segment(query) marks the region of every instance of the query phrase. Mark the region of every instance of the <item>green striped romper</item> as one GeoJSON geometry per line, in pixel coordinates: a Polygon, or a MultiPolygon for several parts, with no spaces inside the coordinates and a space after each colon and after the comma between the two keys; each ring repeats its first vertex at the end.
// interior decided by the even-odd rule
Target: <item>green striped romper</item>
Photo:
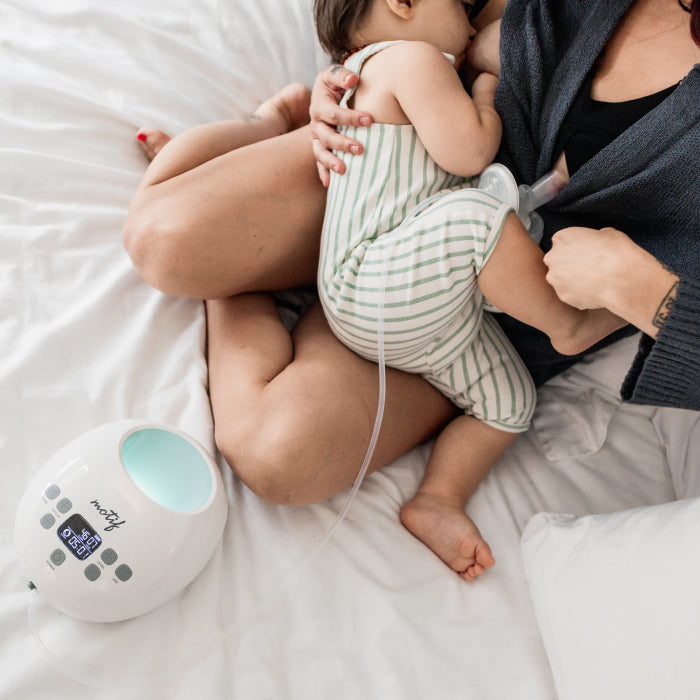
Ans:
{"type": "MultiPolygon", "coordinates": [[[[473,182],[443,171],[425,150],[412,125],[375,124],[367,128],[345,127],[340,130],[364,143],[364,155],[356,156],[338,153],[347,166],[343,176],[332,173],[327,197],[318,280],[319,295],[331,329],[343,343],[365,358],[377,361],[378,315],[382,315],[386,365],[420,374],[469,414],[503,431],[516,432],[527,430],[535,403],[535,390],[530,375],[506,336],[484,306],[488,305],[477,285],[477,276],[498,241],[505,217],[511,208],[472,186],[473,182]]],[[[371,45],[352,55],[345,65],[359,74],[363,61],[392,42],[371,45]]],[[[343,97],[343,106],[353,92],[349,89],[343,97]]]]}

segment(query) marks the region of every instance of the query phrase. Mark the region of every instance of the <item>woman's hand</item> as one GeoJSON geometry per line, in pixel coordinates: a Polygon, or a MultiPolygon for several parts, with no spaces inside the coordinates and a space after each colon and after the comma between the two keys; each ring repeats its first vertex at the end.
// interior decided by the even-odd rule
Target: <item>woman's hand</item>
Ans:
{"type": "Polygon", "coordinates": [[[612,228],[596,229],[574,227],[560,230],[553,237],[551,250],[543,257],[548,270],[546,278],[562,301],[580,309],[606,308],[653,337],[657,336],[666,319],[675,298],[679,281],[678,276],[620,231],[612,228]]]}
{"type": "Polygon", "coordinates": [[[605,291],[614,277],[619,274],[617,267],[620,260],[626,256],[624,250],[618,250],[618,246],[625,246],[620,236],[628,240],[622,233],[613,229],[598,230],[580,227],[571,227],[559,231],[553,236],[551,249],[543,259],[549,270],[546,278],[561,300],[579,309],[601,308],[605,306],[605,291]]]}
{"type": "Polygon", "coordinates": [[[312,146],[321,182],[327,187],[330,179],[330,169],[341,174],[345,172],[345,163],[333,154],[331,149],[356,154],[362,153],[362,144],[355,140],[340,135],[334,127],[343,125],[369,126],[372,122],[371,116],[367,113],[339,107],[339,103],[346,89],[354,87],[359,79],[358,75],[340,65],[333,65],[318,75],[313,87],[310,109],[312,146]]]}

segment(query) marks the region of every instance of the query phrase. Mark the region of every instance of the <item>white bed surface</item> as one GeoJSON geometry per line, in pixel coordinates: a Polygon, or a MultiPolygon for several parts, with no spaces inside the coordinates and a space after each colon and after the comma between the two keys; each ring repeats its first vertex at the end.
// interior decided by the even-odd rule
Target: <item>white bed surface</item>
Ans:
{"type": "MultiPolygon", "coordinates": [[[[138,126],[150,125],[175,133],[191,125],[245,114],[281,86],[295,79],[310,83],[326,61],[314,43],[309,1],[125,1],[110,5],[93,1],[0,0],[0,353],[0,450],[4,483],[0,496],[0,698],[95,698],[96,689],[65,676],[41,654],[26,623],[29,594],[11,542],[15,506],[32,474],[61,444],[97,425],[120,418],[141,417],[181,426],[213,451],[204,346],[204,316],[201,302],[163,296],[139,280],[121,246],[120,235],[129,200],[146,166],[134,137],[138,126]]],[[[520,438],[479,489],[468,509],[494,550],[497,566],[472,585],[460,580],[399,524],[397,511],[418,485],[430,446],[422,446],[366,480],[343,525],[312,560],[297,568],[332,524],[347,494],[310,508],[286,508],[263,504],[225,470],[231,510],[223,542],[203,574],[173,602],[136,621],[105,626],[74,622],[39,603],[36,618],[43,640],[68,670],[105,681],[100,698],[368,699],[478,698],[544,700],[555,697],[552,679],[520,561],[519,536],[529,517],[541,509],[586,514],[674,500],[674,480],[660,435],[679,428],[673,412],[621,405],[615,394],[635,345],[633,338],[568,372],[543,390],[533,431],[520,438]]]]}

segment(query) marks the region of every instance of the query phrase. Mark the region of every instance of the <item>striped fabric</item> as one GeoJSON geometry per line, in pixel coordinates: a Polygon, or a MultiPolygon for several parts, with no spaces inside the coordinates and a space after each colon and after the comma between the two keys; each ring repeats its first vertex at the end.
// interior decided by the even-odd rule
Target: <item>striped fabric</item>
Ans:
{"type": "MultiPolygon", "coordinates": [[[[367,129],[347,128],[346,133],[364,143],[364,156],[337,155],[346,161],[345,175],[332,174],[327,199],[318,282],[320,296],[329,325],[340,340],[363,357],[377,361],[377,318],[382,317],[386,364],[420,374],[470,414],[498,428],[512,432],[527,430],[534,405],[534,390],[530,376],[496,322],[484,310],[484,300],[477,285],[477,275],[493,251],[509,208],[485,193],[467,186],[472,183],[441,169],[428,154],[411,125],[374,124],[367,129]]],[[[388,44],[372,45],[351,56],[346,65],[359,74],[363,60],[388,44]]]]}

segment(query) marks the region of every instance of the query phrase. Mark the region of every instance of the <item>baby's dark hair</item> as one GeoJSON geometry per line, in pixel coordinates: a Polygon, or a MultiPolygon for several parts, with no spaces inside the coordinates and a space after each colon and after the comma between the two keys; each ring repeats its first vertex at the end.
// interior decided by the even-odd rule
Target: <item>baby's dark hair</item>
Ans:
{"type": "Polygon", "coordinates": [[[331,57],[333,61],[339,62],[345,53],[355,47],[351,45],[350,36],[364,18],[371,7],[373,0],[314,0],[314,16],[317,34],[321,46],[331,57]]]}

